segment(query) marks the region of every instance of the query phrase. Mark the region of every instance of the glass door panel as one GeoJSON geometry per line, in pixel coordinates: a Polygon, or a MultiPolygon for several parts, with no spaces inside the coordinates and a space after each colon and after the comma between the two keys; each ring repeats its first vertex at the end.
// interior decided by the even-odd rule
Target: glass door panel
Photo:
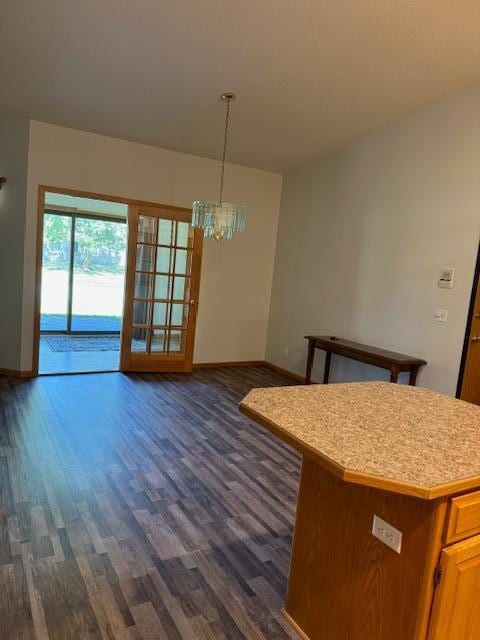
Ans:
{"type": "Polygon", "coordinates": [[[176,302],[180,300],[184,301],[189,299],[189,292],[190,278],[176,276],[174,279],[173,290],[173,298],[176,302]]]}
{"type": "Polygon", "coordinates": [[[148,243],[153,244],[155,241],[156,223],[154,219],[146,216],[140,215],[138,221],[138,230],[137,234],[138,242],[144,243],[148,243]]]}
{"type": "Polygon", "coordinates": [[[151,352],[157,352],[164,353],[166,349],[166,341],[167,333],[165,330],[153,329],[152,334],[151,343],[150,348],[151,346],[151,352]]]}
{"type": "Polygon", "coordinates": [[[174,227],[174,223],[172,220],[160,219],[158,221],[158,244],[171,246],[172,242],[172,234],[174,227]]]}
{"type": "Polygon", "coordinates": [[[183,222],[177,222],[177,234],[176,243],[177,247],[187,247],[189,243],[190,237],[191,239],[190,232],[190,224],[183,222]]]}
{"type": "Polygon", "coordinates": [[[171,269],[171,264],[173,255],[172,249],[169,247],[162,246],[157,248],[156,267],[156,273],[170,273],[171,269]]]}
{"type": "Polygon", "coordinates": [[[122,370],[186,370],[191,364],[196,313],[196,299],[192,292],[198,291],[202,238],[189,224],[190,212],[165,211],[154,207],[132,207],[129,217],[132,236],[129,240],[129,252],[132,256],[127,273],[127,299],[125,303],[125,323],[122,350],[122,370]]]}
{"type": "Polygon", "coordinates": [[[132,333],[131,348],[132,352],[147,353],[147,341],[149,338],[149,330],[141,328],[134,328],[132,333]]]}
{"type": "Polygon", "coordinates": [[[189,286],[185,284],[191,280],[191,261],[189,257],[193,250],[193,230],[188,223],[144,215],[139,216],[137,228],[137,256],[133,305],[133,318],[132,327],[134,331],[145,327],[145,352],[181,353],[186,345],[179,327],[185,332],[188,324],[189,304],[183,304],[188,301],[189,286]],[[151,270],[154,263],[155,270],[147,284],[145,277],[151,270]],[[180,240],[185,248],[179,248],[176,242],[180,240]],[[151,238],[156,237],[158,242],[151,244],[151,238]],[[181,300],[182,304],[178,304],[173,300],[181,300]],[[143,242],[147,237],[149,244],[143,242]],[[153,290],[150,285],[153,278],[153,290]],[[143,256],[139,263],[138,256],[143,256]],[[175,274],[182,274],[181,278],[175,274]]]}
{"type": "Polygon", "coordinates": [[[155,277],[154,298],[159,299],[169,299],[170,295],[171,281],[171,277],[166,275],[158,275],[158,273],[155,277]]]}
{"type": "Polygon", "coordinates": [[[114,221],[76,216],[74,220],[74,241],[71,331],[83,333],[120,333],[123,308],[124,280],[124,268],[126,256],[126,224],[122,221],[114,221]]]}
{"type": "Polygon", "coordinates": [[[64,332],[68,330],[70,267],[71,257],[72,220],[70,216],[53,213],[45,212],[44,217],[44,226],[43,239],[41,305],[40,328],[41,332],[64,332]]]}
{"type": "Polygon", "coordinates": [[[135,276],[135,282],[134,297],[138,299],[143,296],[150,297],[150,292],[152,291],[153,281],[153,276],[147,273],[137,272],[135,276]]]}

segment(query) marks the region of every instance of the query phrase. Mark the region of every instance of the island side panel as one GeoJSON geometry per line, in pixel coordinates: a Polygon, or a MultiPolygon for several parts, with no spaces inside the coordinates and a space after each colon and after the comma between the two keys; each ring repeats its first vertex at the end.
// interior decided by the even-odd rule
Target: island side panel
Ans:
{"type": "Polygon", "coordinates": [[[301,478],[285,612],[310,640],[386,640],[425,640],[434,588],[434,571],[440,555],[447,505],[446,499],[430,501],[350,484],[334,476],[309,457],[304,457],[301,478]],[[371,535],[374,513],[404,533],[401,554],[396,553],[371,535]]]}

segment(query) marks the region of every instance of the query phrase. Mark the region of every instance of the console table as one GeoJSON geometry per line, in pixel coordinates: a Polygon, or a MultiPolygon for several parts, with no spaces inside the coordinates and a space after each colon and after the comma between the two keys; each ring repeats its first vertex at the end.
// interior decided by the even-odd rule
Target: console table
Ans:
{"type": "Polygon", "coordinates": [[[407,355],[355,342],[334,336],[304,336],[308,341],[308,355],[305,380],[305,384],[311,384],[311,373],[316,349],[326,350],[326,356],[323,383],[327,384],[329,380],[330,367],[332,353],[358,361],[376,366],[390,371],[390,382],[397,383],[399,372],[409,372],[409,384],[415,386],[418,372],[420,367],[427,364],[425,360],[407,355]]]}

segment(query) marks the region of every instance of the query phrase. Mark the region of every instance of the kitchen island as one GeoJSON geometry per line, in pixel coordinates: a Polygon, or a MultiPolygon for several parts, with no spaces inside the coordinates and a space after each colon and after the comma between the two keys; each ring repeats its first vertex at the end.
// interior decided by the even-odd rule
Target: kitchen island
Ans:
{"type": "Polygon", "coordinates": [[[384,383],[356,383],[258,389],[252,390],[239,405],[242,412],[301,452],[303,457],[285,614],[301,637],[317,640],[474,640],[480,638],[480,408],[422,388],[384,383]],[[374,516],[380,518],[376,523],[377,538],[372,535],[374,516]]]}

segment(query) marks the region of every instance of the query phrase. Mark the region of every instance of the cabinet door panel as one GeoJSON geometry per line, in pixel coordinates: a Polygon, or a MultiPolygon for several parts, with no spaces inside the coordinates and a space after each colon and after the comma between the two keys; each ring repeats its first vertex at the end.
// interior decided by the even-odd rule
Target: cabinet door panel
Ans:
{"type": "Polygon", "coordinates": [[[446,540],[447,544],[458,542],[463,539],[469,538],[480,533],[480,491],[468,494],[452,499],[451,502],[448,527],[446,540]]]}
{"type": "Polygon", "coordinates": [[[435,596],[430,631],[429,640],[478,640],[480,636],[480,536],[476,536],[450,547],[442,551],[441,564],[442,574],[440,583],[435,596]]]}

